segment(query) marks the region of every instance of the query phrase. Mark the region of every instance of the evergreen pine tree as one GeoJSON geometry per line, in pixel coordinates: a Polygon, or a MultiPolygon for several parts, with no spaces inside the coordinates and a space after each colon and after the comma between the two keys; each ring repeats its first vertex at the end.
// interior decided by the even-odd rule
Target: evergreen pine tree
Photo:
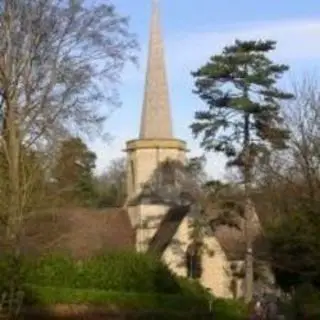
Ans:
{"type": "Polygon", "coordinates": [[[228,165],[235,165],[241,170],[245,188],[247,208],[245,212],[246,228],[246,252],[245,299],[248,303],[252,299],[253,283],[253,266],[252,237],[250,233],[250,222],[252,218],[248,206],[250,202],[250,190],[252,183],[252,169],[258,157],[269,155],[272,150],[285,148],[290,133],[282,127],[283,120],[280,114],[281,101],[293,98],[293,94],[279,90],[277,83],[283,74],[290,68],[286,65],[276,64],[268,58],[267,54],[274,50],[276,46],[275,41],[242,41],[236,40],[234,44],[224,48],[221,54],[212,56],[206,64],[192,74],[195,79],[195,92],[206,104],[206,109],[195,112],[195,120],[191,127],[195,136],[201,138],[201,146],[207,151],[214,151],[223,153],[229,158],[228,165]]]}

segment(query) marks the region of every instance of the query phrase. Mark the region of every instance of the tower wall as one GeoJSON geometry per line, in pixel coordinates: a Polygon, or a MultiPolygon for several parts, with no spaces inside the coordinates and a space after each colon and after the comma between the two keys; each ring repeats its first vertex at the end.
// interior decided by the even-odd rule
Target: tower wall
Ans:
{"type": "Polygon", "coordinates": [[[151,182],[154,175],[160,164],[169,159],[179,161],[185,164],[186,156],[186,149],[185,142],[178,140],[172,139],[164,140],[135,140],[127,142],[127,150],[128,154],[127,161],[127,183],[129,203],[128,210],[131,223],[136,231],[136,246],[138,251],[145,251],[148,243],[155,233],[163,217],[170,208],[164,204],[147,204],[139,202],[139,197],[144,188],[144,185],[151,182]]]}
{"type": "Polygon", "coordinates": [[[148,241],[154,234],[159,226],[162,218],[168,211],[168,207],[164,204],[147,204],[146,201],[140,201],[139,196],[145,184],[148,183],[161,163],[166,160],[180,161],[185,162],[186,143],[180,140],[174,139],[173,134],[170,103],[165,64],[164,47],[161,31],[159,4],[155,1],[153,7],[150,28],[149,50],[142,112],[139,139],[127,142],[127,178],[128,210],[132,226],[136,229],[137,249],[143,252],[147,247],[148,241]]]}

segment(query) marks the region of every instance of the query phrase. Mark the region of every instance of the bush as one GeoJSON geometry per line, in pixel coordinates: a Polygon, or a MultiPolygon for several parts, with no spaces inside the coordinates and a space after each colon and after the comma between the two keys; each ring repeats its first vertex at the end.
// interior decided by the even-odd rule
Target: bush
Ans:
{"type": "Polygon", "coordinates": [[[70,257],[65,255],[55,254],[46,255],[33,259],[24,257],[19,261],[14,260],[10,255],[2,255],[0,261],[0,283],[3,288],[8,281],[14,275],[21,280],[21,284],[26,283],[38,286],[51,287],[56,287],[80,289],[91,289],[145,293],[155,293],[182,294],[190,296],[209,297],[207,291],[197,282],[174,276],[168,268],[158,259],[149,255],[132,252],[109,252],[103,255],[80,261],[76,261],[70,257]]]}
{"type": "Polygon", "coordinates": [[[117,291],[132,292],[155,293],[178,293],[180,289],[178,282],[166,266],[156,259],[147,255],[130,252],[111,252],[106,254],[85,260],[77,262],[66,256],[55,255],[45,256],[34,261],[26,261],[28,272],[25,281],[38,286],[42,286],[59,287],[81,289],[93,289],[117,291]]]}
{"type": "Polygon", "coordinates": [[[209,301],[213,299],[213,296],[209,293],[207,289],[206,289],[196,280],[192,280],[187,278],[179,277],[177,279],[180,287],[180,291],[182,295],[196,297],[202,299],[206,299],[204,300],[209,301]]]}
{"type": "Polygon", "coordinates": [[[79,275],[77,268],[77,264],[70,258],[66,256],[60,255],[46,255],[34,260],[28,259],[23,259],[23,264],[27,270],[24,282],[38,285],[43,286],[64,287],[68,287],[73,288],[78,281],[79,275]]]}
{"type": "MultiPolygon", "coordinates": [[[[243,320],[245,313],[245,308],[238,302],[214,298],[198,282],[174,276],[163,263],[151,256],[134,252],[110,252],[103,255],[81,261],[76,261],[69,257],[55,254],[44,256],[34,260],[25,258],[20,261],[20,278],[29,297],[29,302],[47,305],[60,303],[65,304],[94,304],[134,310],[173,310],[188,312],[193,310],[205,313],[209,311],[209,304],[211,300],[214,319],[219,320],[243,320]]],[[[10,276],[12,261],[7,257],[0,259],[0,280],[3,285],[10,276]]]]}
{"type": "Polygon", "coordinates": [[[248,310],[246,305],[242,302],[237,300],[225,299],[214,299],[212,304],[212,308],[214,317],[215,320],[244,320],[248,319],[248,310]]]}
{"type": "Polygon", "coordinates": [[[12,288],[13,285],[16,288],[22,286],[27,273],[28,272],[25,264],[11,255],[7,254],[2,254],[0,258],[0,293],[8,290],[12,288]]]}
{"type": "Polygon", "coordinates": [[[320,319],[320,291],[311,285],[305,284],[296,288],[295,295],[294,293],[293,298],[284,305],[285,309],[285,314],[291,318],[289,319],[302,319],[315,320],[320,319]]]}

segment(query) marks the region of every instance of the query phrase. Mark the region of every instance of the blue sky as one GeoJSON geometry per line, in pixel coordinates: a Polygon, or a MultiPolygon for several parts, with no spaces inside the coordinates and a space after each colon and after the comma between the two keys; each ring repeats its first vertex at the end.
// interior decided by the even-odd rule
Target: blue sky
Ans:
{"type": "MultiPolygon", "coordinates": [[[[244,39],[271,39],[279,41],[276,52],[271,56],[276,61],[291,65],[291,70],[282,83],[288,85],[292,77],[296,78],[307,72],[315,73],[320,67],[320,0],[262,0],[258,1],[250,0],[227,0],[223,1],[203,0],[159,0],[161,9],[162,29],[165,45],[166,61],[175,136],[187,141],[191,156],[201,155],[202,151],[198,148],[199,142],[193,139],[189,126],[192,121],[194,112],[201,104],[197,97],[192,94],[193,82],[190,72],[205,63],[210,55],[217,53],[226,45],[232,43],[235,38],[244,39]]],[[[141,49],[139,56],[140,67],[129,66],[125,68],[119,90],[122,102],[122,107],[115,111],[105,124],[107,130],[113,137],[110,142],[97,141],[89,146],[98,154],[97,168],[99,172],[106,168],[111,159],[122,156],[126,141],[137,137],[139,128],[142,104],[151,8],[151,0],[113,0],[121,14],[130,16],[130,28],[132,32],[136,33],[141,49]]],[[[208,157],[207,170],[213,178],[223,178],[225,174],[224,166],[225,162],[223,156],[212,153],[208,157]]]]}

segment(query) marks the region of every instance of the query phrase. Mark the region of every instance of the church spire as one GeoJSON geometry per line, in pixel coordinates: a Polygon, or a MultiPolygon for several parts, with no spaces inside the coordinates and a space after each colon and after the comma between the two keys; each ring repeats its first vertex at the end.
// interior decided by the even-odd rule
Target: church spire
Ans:
{"type": "Polygon", "coordinates": [[[148,60],[144,98],[140,132],[140,139],[173,139],[170,107],[165,64],[164,53],[164,49],[160,25],[160,17],[158,1],[157,0],[153,0],[153,8],[152,13],[148,60]]]}

